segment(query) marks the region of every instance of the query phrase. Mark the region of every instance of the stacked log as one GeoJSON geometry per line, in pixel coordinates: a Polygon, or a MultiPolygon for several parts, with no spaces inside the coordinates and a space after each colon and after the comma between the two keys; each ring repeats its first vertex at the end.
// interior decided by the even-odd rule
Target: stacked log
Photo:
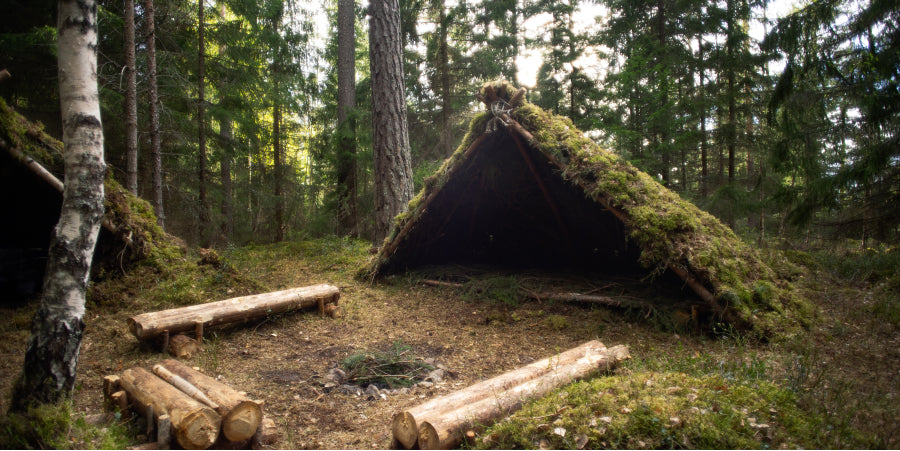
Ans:
{"type": "Polygon", "coordinates": [[[169,359],[154,367],[154,373],[160,367],[185,380],[206,395],[216,406],[215,408],[222,417],[222,433],[230,441],[236,442],[245,440],[253,437],[260,425],[262,418],[262,410],[259,402],[253,401],[244,394],[235,390],[231,387],[197,371],[174,359],[169,359]]]}
{"type": "Polygon", "coordinates": [[[146,417],[149,435],[154,424],[158,425],[157,440],[152,446],[161,449],[168,449],[169,438],[174,436],[180,446],[186,449],[206,449],[216,443],[220,446],[238,446],[242,448],[252,445],[255,437],[261,437],[263,420],[261,402],[250,400],[245,393],[238,391],[175,360],[170,359],[154,366],[153,372],[137,367],[124,371],[121,376],[105,376],[104,381],[104,393],[113,405],[126,414],[128,405],[146,417]]]}
{"type": "Polygon", "coordinates": [[[329,304],[337,304],[340,295],[338,288],[327,284],[321,284],[312,286],[296,288],[281,291],[241,297],[214,302],[137,315],[127,320],[131,333],[140,340],[149,340],[165,335],[191,331],[195,331],[198,340],[202,338],[202,331],[205,327],[237,322],[244,322],[273,314],[277,314],[305,308],[318,307],[321,312],[325,312],[325,306],[329,304]]]}
{"type": "Polygon", "coordinates": [[[168,415],[177,441],[184,449],[207,449],[217,440],[221,423],[221,416],[209,407],[191,398],[179,390],[143,368],[137,367],[122,372],[121,385],[127,393],[130,400],[140,410],[153,413],[146,418],[148,422],[156,420],[160,415],[168,415]]]}
{"type": "Polygon", "coordinates": [[[418,406],[395,415],[392,422],[392,432],[397,445],[410,450],[417,446],[421,449],[448,449],[458,446],[465,434],[494,421],[518,409],[526,401],[546,395],[553,389],[589,375],[596,371],[608,371],[630,356],[627,346],[618,346],[608,349],[598,341],[591,341],[582,345],[554,356],[517,369],[450,394],[436,398],[418,406]]]}

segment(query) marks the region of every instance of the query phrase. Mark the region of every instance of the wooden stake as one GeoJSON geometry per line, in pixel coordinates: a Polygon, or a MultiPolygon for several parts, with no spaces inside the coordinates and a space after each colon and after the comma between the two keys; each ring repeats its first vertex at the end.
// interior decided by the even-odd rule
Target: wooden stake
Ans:
{"type": "Polygon", "coordinates": [[[170,449],[171,445],[172,432],[171,431],[171,419],[169,415],[163,414],[158,417],[157,422],[157,442],[159,446],[159,449],[170,449]]]}

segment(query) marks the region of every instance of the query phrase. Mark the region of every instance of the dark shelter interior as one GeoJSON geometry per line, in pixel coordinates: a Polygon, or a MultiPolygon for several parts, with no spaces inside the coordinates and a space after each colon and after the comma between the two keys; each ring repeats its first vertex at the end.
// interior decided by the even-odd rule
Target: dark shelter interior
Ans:
{"type": "Polygon", "coordinates": [[[618,272],[640,270],[637,260],[641,251],[627,238],[623,223],[600,204],[589,198],[582,188],[566,182],[555,165],[542,154],[508,133],[502,131],[487,135],[453,173],[409,232],[385,269],[392,272],[428,265],[455,263],[466,264],[489,264],[498,266],[562,270],[618,272]]]}
{"type": "Polygon", "coordinates": [[[63,196],[51,186],[30,171],[24,168],[22,164],[5,151],[0,151],[0,193],[2,193],[2,208],[4,212],[4,220],[0,221],[0,291],[3,295],[4,303],[16,302],[33,295],[40,290],[47,259],[49,241],[54,227],[58,221],[63,196]]]}

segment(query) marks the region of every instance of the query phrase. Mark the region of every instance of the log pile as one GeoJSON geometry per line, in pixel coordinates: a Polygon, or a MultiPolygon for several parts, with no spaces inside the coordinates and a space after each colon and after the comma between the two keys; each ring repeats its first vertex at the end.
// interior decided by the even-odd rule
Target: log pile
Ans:
{"type": "Polygon", "coordinates": [[[147,445],[157,449],[169,449],[173,437],[183,449],[207,449],[215,444],[232,449],[258,446],[261,441],[271,441],[272,432],[270,422],[264,421],[260,401],[251,400],[246,394],[216,380],[176,360],[169,359],[153,366],[152,372],[140,367],[125,370],[120,376],[105,376],[103,384],[103,391],[110,405],[119,409],[125,417],[133,410],[146,418],[148,436],[156,427],[157,441],[147,445]]]}
{"type": "MultiPolygon", "coordinates": [[[[339,315],[337,305],[340,295],[338,288],[327,284],[316,285],[254,295],[136,315],[127,320],[130,331],[138,339],[144,341],[160,338],[163,340],[163,351],[170,348],[169,336],[188,331],[194,332],[198,341],[201,341],[204,327],[254,320],[269,315],[283,313],[306,308],[317,307],[320,313],[334,317],[339,315]]],[[[173,349],[176,355],[179,351],[173,349]]]]}
{"type": "Polygon", "coordinates": [[[413,408],[398,413],[393,418],[391,427],[396,448],[447,449],[457,447],[467,435],[471,437],[478,428],[488,425],[520,408],[524,402],[543,396],[556,388],[587,376],[596,371],[608,371],[630,356],[627,346],[607,347],[595,340],[549,358],[541,360],[478,383],[461,390],[433,399],[413,408]]]}

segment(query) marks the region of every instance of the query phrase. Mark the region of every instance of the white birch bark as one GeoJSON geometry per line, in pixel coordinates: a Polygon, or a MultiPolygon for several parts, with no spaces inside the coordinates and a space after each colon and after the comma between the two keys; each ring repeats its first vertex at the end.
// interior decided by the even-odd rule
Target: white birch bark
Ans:
{"type": "Polygon", "coordinates": [[[22,410],[35,403],[56,403],[70,396],[74,384],[78,357],[84,325],[85,295],[93,253],[103,215],[103,180],[106,168],[103,156],[103,141],[97,80],[97,0],[59,0],[58,5],[58,63],[65,163],[65,186],[59,222],[51,239],[47,271],[45,276],[40,307],[32,323],[32,334],[28,343],[22,376],[16,385],[12,408],[22,410]]]}

